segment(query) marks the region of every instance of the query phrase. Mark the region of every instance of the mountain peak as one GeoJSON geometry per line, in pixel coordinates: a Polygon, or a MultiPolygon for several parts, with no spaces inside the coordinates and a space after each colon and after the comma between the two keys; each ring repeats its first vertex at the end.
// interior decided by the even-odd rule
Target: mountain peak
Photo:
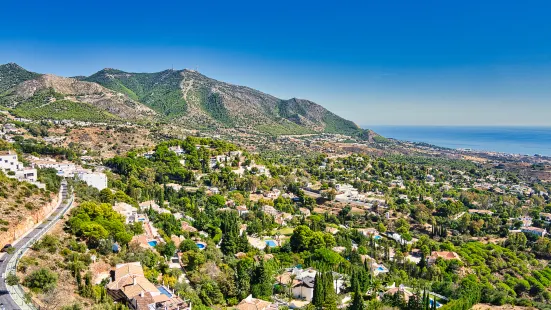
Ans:
{"type": "Polygon", "coordinates": [[[40,74],[28,71],[19,65],[15,63],[9,63],[0,65],[0,94],[7,90],[17,85],[22,82],[29,80],[34,79],[40,76],[40,74]]]}
{"type": "Polygon", "coordinates": [[[6,68],[8,69],[21,70],[25,70],[25,69],[16,63],[11,62],[9,63],[8,63],[0,65],[0,67],[6,68]]]}

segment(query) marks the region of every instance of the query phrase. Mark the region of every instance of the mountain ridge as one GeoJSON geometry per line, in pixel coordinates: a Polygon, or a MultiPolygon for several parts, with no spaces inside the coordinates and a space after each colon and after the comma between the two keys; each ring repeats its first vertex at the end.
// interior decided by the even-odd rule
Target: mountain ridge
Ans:
{"type": "Polygon", "coordinates": [[[91,75],[68,78],[47,74],[43,75],[28,71],[16,64],[0,65],[0,101],[17,106],[18,100],[31,98],[37,91],[49,88],[75,102],[86,104],[115,115],[123,119],[148,119],[152,121],[170,121],[193,129],[248,128],[263,133],[278,135],[285,134],[340,133],[363,138],[370,137],[375,133],[361,128],[353,122],[343,118],[312,101],[298,98],[282,99],[246,86],[231,84],[208,77],[194,70],[185,69],[179,70],[170,69],[151,73],[134,73],[112,68],[105,68],[91,75]],[[139,113],[130,113],[133,108],[139,113]]]}

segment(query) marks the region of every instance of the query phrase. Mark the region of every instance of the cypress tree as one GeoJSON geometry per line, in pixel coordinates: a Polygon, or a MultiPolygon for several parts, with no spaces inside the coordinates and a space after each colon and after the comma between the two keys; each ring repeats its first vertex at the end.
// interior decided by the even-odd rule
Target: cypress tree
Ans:
{"type": "Polygon", "coordinates": [[[318,272],[315,277],[314,282],[314,289],[313,294],[312,303],[316,308],[317,309],[321,309],[323,305],[324,301],[324,291],[323,278],[323,274],[319,272],[318,272]]]}
{"type": "Polygon", "coordinates": [[[348,310],[364,310],[366,309],[363,301],[363,294],[358,290],[357,289],[354,293],[354,296],[352,304],[348,307],[348,310]]]}
{"type": "Polygon", "coordinates": [[[351,284],[350,288],[352,292],[356,292],[356,291],[360,290],[360,285],[358,279],[357,272],[353,271],[352,273],[350,282],[351,284]]]}
{"type": "Polygon", "coordinates": [[[82,277],[80,271],[76,271],[76,280],[78,291],[81,292],[82,290],[82,277]]]}
{"type": "Polygon", "coordinates": [[[334,288],[333,281],[334,281],[333,276],[331,270],[324,275],[324,289],[325,295],[324,299],[323,308],[325,310],[336,310],[337,308],[336,302],[337,296],[337,295],[334,288]]]}

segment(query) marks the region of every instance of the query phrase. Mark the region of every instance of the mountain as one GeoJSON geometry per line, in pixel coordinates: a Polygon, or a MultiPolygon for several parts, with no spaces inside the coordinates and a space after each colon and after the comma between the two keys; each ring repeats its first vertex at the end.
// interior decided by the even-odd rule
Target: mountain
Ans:
{"type": "Polygon", "coordinates": [[[0,103],[13,109],[14,113],[21,117],[38,119],[42,118],[63,119],[68,119],[99,122],[113,120],[148,120],[156,115],[154,111],[140,103],[131,99],[126,95],[115,92],[96,83],[81,81],[71,78],[65,78],[49,74],[45,74],[24,81],[4,92],[0,99],[0,103]]]}
{"type": "Polygon", "coordinates": [[[33,79],[38,78],[40,74],[28,71],[18,65],[14,63],[9,63],[7,64],[0,65],[0,94],[4,93],[7,90],[17,85],[22,82],[33,79]]]}
{"type": "Polygon", "coordinates": [[[364,133],[357,125],[336,115],[317,104],[307,100],[293,98],[288,100],[280,99],[248,87],[229,84],[209,78],[193,70],[167,70],[155,73],[130,73],[115,69],[104,69],[83,80],[97,83],[114,91],[121,92],[142,103],[168,118],[180,121],[198,128],[227,127],[245,127],[273,134],[301,134],[318,132],[341,133],[354,135],[364,133]]]}
{"type": "Polygon", "coordinates": [[[69,119],[89,121],[161,121],[192,129],[208,130],[220,128],[238,128],[249,131],[279,135],[286,134],[339,133],[369,139],[376,135],[368,130],[361,129],[353,122],[342,118],[313,102],[302,99],[281,99],[248,87],[230,84],[207,77],[193,70],[169,70],[153,73],[132,73],[110,68],[104,69],[88,77],[80,76],[68,78],[47,74],[39,74],[28,71],[15,64],[0,65],[0,104],[12,109],[13,113],[21,117],[37,119],[47,118],[54,119],[69,119]]]}

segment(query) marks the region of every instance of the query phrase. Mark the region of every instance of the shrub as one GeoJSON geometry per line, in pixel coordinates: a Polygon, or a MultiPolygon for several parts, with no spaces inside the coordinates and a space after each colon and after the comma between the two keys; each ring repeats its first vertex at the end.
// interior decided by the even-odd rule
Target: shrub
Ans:
{"type": "Polygon", "coordinates": [[[54,273],[47,269],[43,268],[35,271],[25,278],[23,284],[27,287],[34,291],[48,291],[56,287],[57,283],[58,276],[54,273]]]}
{"type": "Polygon", "coordinates": [[[15,273],[11,272],[7,275],[6,279],[6,283],[10,286],[13,286],[18,285],[20,280],[15,273]]]}

